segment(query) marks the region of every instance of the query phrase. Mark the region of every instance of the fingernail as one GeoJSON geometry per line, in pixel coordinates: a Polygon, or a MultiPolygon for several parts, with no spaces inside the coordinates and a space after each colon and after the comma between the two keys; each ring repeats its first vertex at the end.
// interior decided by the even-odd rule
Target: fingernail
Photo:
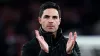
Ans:
{"type": "Polygon", "coordinates": [[[35,31],[37,31],[36,29],[35,31]]]}
{"type": "Polygon", "coordinates": [[[35,30],[36,34],[38,31],[39,30],[35,30]]]}
{"type": "Polygon", "coordinates": [[[72,32],[69,33],[72,34],[72,32]]]}
{"type": "Polygon", "coordinates": [[[75,34],[77,34],[76,30],[74,33],[75,34]]]}

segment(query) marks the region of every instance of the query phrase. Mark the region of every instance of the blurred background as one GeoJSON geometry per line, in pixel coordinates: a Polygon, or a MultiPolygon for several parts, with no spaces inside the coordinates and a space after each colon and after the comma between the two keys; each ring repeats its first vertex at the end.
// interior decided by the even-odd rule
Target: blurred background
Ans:
{"type": "MultiPolygon", "coordinates": [[[[21,56],[21,49],[23,45],[24,44],[29,41],[33,38],[33,33],[35,29],[39,29],[39,25],[40,26],[37,20],[38,18],[39,8],[41,4],[47,1],[43,0],[0,0],[0,56],[21,56]]],[[[78,34],[77,41],[79,45],[81,52],[82,56],[100,56],[100,24],[100,4],[99,0],[50,0],[57,3],[61,8],[62,15],[61,19],[62,21],[60,27],[61,29],[62,27],[63,34],[66,36],[68,36],[68,34],[70,31],[74,32],[75,30],[78,34]]]]}

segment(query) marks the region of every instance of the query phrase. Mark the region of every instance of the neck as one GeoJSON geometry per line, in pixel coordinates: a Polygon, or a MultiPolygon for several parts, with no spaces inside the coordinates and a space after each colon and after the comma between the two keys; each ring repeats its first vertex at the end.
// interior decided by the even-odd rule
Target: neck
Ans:
{"type": "Polygon", "coordinates": [[[53,33],[54,37],[55,39],[56,37],[57,32],[55,32],[53,33]]]}

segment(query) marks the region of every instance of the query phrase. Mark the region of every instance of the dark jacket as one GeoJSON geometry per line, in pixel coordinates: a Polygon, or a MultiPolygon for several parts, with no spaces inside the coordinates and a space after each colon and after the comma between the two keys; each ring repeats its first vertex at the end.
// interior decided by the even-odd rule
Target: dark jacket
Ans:
{"type": "Polygon", "coordinates": [[[54,35],[53,34],[49,32],[45,32],[41,27],[39,30],[39,31],[41,35],[42,35],[49,46],[49,53],[47,53],[42,50],[41,50],[38,40],[37,40],[35,35],[34,38],[23,46],[22,51],[22,56],[80,56],[80,52],[79,48],[77,44],[77,42],[75,42],[75,44],[71,54],[67,54],[66,49],[66,44],[68,40],[68,38],[65,38],[62,34],[61,29],[59,29],[58,28],[56,37],[54,40],[54,35]]]}

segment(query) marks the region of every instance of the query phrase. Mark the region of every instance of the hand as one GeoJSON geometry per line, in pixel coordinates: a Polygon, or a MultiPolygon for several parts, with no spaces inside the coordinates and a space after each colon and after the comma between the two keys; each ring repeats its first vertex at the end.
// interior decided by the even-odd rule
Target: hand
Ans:
{"type": "Polygon", "coordinates": [[[38,30],[35,30],[36,37],[39,42],[41,49],[45,51],[47,54],[49,51],[48,45],[44,39],[42,35],[41,37],[38,30]]]}
{"type": "Polygon", "coordinates": [[[67,43],[66,46],[66,52],[69,54],[71,54],[71,52],[75,44],[76,39],[77,35],[76,31],[75,33],[74,31],[74,36],[72,36],[72,32],[69,33],[69,38],[67,43]]]}

